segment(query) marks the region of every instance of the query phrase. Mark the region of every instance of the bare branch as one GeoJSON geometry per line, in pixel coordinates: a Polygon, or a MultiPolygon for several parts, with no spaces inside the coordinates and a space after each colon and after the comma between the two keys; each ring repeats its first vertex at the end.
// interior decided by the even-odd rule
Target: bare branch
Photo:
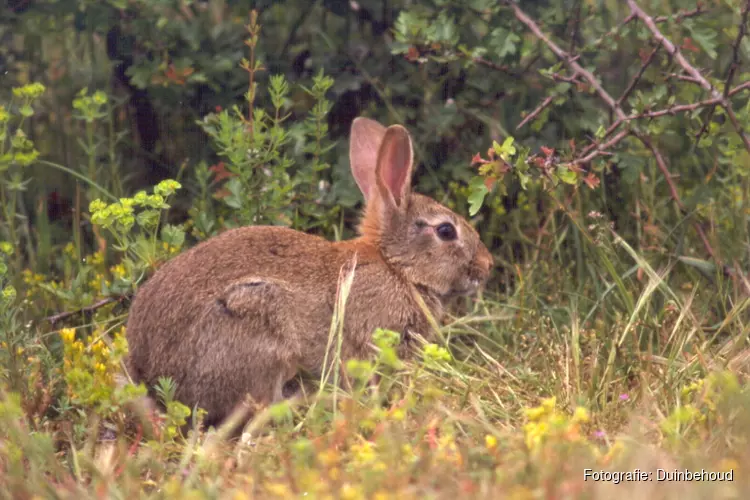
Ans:
{"type": "Polygon", "coordinates": [[[534,119],[547,107],[551,104],[555,97],[556,96],[548,96],[539,106],[530,113],[517,125],[516,130],[518,130],[534,119]]]}
{"type": "MultiPolygon", "coordinates": [[[[603,87],[593,74],[576,62],[577,57],[572,57],[553,42],[525,12],[516,4],[508,0],[504,0],[505,4],[512,9],[517,19],[521,22],[555,54],[575,75],[579,75],[591,85],[599,96],[608,106],[615,115],[617,119],[609,128],[605,137],[613,132],[623,123],[627,122],[632,118],[625,114],[620,105],[603,87]]],[[[594,150],[585,157],[572,163],[579,164],[590,162],[594,158],[603,154],[605,150],[631,134],[640,140],[653,154],[659,168],[666,180],[672,199],[684,213],[684,206],[671,174],[662,155],[646,135],[625,129],[604,144],[594,146],[594,150]]],[[[655,37],[671,55],[682,59],[681,67],[704,86],[704,83],[716,93],[711,97],[720,99],[723,106],[728,103],[728,99],[714,90],[700,73],[685,60],[671,42],[665,39],[656,26],[653,19],[645,15],[638,7],[633,0],[628,0],[632,12],[641,19],[645,16],[653,32],[658,33],[655,37]]],[[[699,223],[695,221],[694,226],[708,254],[715,259],[716,254],[699,223]]]]}
{"type": "Polygon", "coordinates": [[[698,84],[710,93],[711,97],[720,99],[719,103],[725,110],[732,124],[742,140],[747,151],[750,152],[750,140],[742,128],[727,97],[721,93],[692,65],[687,60],[676,46],[668,39],[664,36],[656,25],[654,19],[644,12],[634,0],[627,0],[629,6],[631,10],[649,29],[654,37],[667,51],[672,56],[688,75],[695,79],[698,84]]]}
{"type": "Polygon", "coordinates": [[[626,118],[625,114],[612,97],[602,86],[598,80],[588,71],[581,66],[577,61],[578,57],[573,57],[554,43],[524,11],[515,3],[505,0],[505,2],[513,11],[517,19],[527,26],[528,29],[538,38],[545,43],[552,52],[567,65],[574,75],[580,75],[594,88],[597,93],[613,111],[617,114],[618,118],[626,118]]]}
{"type": "MultiPolygon", "coordinates": [[[[585,149],[582,153],[587,155],[572,161],[572,164],[577,165],[581,165],[588,164],[597,157],[608,153],[606,151],[618,143],[630,134],[630,130],[624,129],[614,136],[608,141],[602,144],[594,143],[585,149]],[[587,154],[588,151],[592,151],[587,154]]],[[[624,122],[617,122],[618,125],[624,122]]]]}
{"type": "MultiPolygon", "coordinates": [[[[658,167],[666,181],[673,199],[683,213],[686,211],[683,203],[680,198],[677,188],[673,180],[670,172],[663,157],[660,152],[653,144],[649,138],[645,136],[639,136],[639,140],[651,151],[656,161],[658,167]]],[[[719,262],[717,258],[716,254],[701,225],[698,221],[694,221],[693,226],[697,233],[703,244],[704,248],[711,258],[719,262]]]]}
{"type": "Polygon", "coordinates": [[[658,52],[660,46],[657,45],[652,51],[646,59],[641,66],[639,70],[633,78],[626,89],[620,97],[618,98],[617,103],[618,106],[622,106],[622,103],[626,101],[647,69],[653,61],[657,52],[658,52]]]}
{"type": "Polygon", "coordinates": [[[89,306],[78,309],[79,310],[62,312],[46,318],[44,319],[54,325],[60,321],[79,314],[87,315],[96,311],[96,310],[109,304],[122,302],[131,297],[128,296],[114,296],[103,299],[89,306]]]}
{"type": "MultiPolygon", "coordinates": [[[[747,0],[742,11],[740,24],[738,28],[738,33],[733,44],[733,57],[727,70],[727,74],[725,78],[724,91],[724,96],[727,97],[731,87],[732,81],[736,71],[741,65],[739,54],[739,50],[741,42],[745,35],[747,27],[748,11],[750,11],[750,0],[747,0]]],[[[700,131],[696,134],[696,138],[699,138],[707,131],[714,114],[716,105],[711,108],[700,131]]]]}
{"type": "MultiPolygon", "coordinates": [[[[656,118],[668,115],[674,115],[678,113],[692,111],[701,108],[712,106],[719,104],[719,99],[709,99],[690,104],[673,105],[665,109],[653,111],[646,111],[628,116],[624,119],[616,119],[605,132],[600,140],[607,138],[624,123],[643,118],[656,118]]],[[[599,141],[594,142],[582,150],[583,157],[575,162],[578,164],[588,163],[596,157],[600,155],[602,151],[611,147],[620,140],[609,141],[600,148],[599,141]],[[596,150],[597,152],[590,154],[592,150],[596,150]]],[[[750,89],[750,81],[737,86],[728,92],[728,96],[731,97],[742,91],[750,89]]],[[[619,139],[623,139],[630,131],[624,131],[619,134],[619,139]]]]}
{"type": "Polygon", "coordinates": [[[746,0],[745,4],[742,10],[741,17],[741,21],[738,28],[738,33],[733,44],[732,61],[729,66],[725,80],[724,95],[727,96],[728,92],[731,87],[733,78],[737,70],[741,66],[740,54],[739,56],[741,42],[747,32],[748,15],[750,12],[750,0],[746,0]]]}
{"type": "Polygon", "coordinates": [[[500,71],[513,76],[520,76],[520,73],[513,70],[507,65],[499,64],[489,60],[482,57],[469,58],[475,63],[484,66],[488,67],[495,70],[500,71]]]}
{"type": "Polygon", "coordinates": [[[689,11],[680,11],[677,15],[673,16],[659,16],[653,19],[657,23],[662,23],[672,19],[678,23],[685,19],[695,17],[704,13],[708,12],[708,9],[703,6],[702,2],[698,2],[696,9],[689,11]]]}
{"type": "Polygon", "coordinates": [[[678,73],[673,73],[668,75],[668,78],[675,78],[682,81],[685,81],[697,84],[699,84],[699,82],[694,78],[689,76],[677,74],[678,73]]]}

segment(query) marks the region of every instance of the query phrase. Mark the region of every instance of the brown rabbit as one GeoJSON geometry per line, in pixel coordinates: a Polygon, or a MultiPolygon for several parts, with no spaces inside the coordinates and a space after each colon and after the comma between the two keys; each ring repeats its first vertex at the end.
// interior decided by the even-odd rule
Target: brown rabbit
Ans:
{"type": "Polygon", "coordinates": [[[133,379],[150,387],[161,377],[170,376],[177,384],[176,398],[191,407],[197,405],[207,411],[205,425],[219,424],[249,394],[261,404],[282,400],[284,384],[302,371],[321,374],[341,269],[356,256],[356,270],[346,305],[342,359],[367,356],[372,332],[380,326],[404,334],[402,355],[407,356],[410,331],[429,336],[428,322],[413,294],[418,292],[438,320],[442,315],[442,302],[451,296],[474,293],[487,279],[494,261],[469,222],[430,198],[410,192],[413,158],[412,141],[406,129],[397,125],[386,128],[371,119],[356,118],[351,129],[350,158],[352,173],[367,203],[357,239],[335,242],[282,227],[257,226],[232,229],[201,243],[168,262],[140,288],[131,309],[126,331],[130,349],[127,366],[133,379]]]}

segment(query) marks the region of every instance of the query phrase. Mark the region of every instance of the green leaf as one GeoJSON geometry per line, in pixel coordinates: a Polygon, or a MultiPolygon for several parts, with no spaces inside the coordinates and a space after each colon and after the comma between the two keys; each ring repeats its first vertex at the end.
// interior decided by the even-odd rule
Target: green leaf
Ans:
{"type": "Polygon", "coordinates": [[[693,267],[697,269],[703,274],[711,277],[715,276],[716,269],[716,265],[712,262],[701,259],[691,257],[683,256],[679,256],[678,260],[689,266],[693,267]]]}
{"type": "Polygon", "coordinates": [[[34,115],[34,111],[32,107],[28,104],[24,104],[19,108],[19,112],[22,116],[27,118],[32,116],[34,115]]]}
{"type": "Polygon", "coordinates": [[[162,241],[170,245],[178,248],[182,246],[184,242],[185,238],[185,232],[181,227],[173,225],[167,224],[162,229],[161,233],[161,237],[162,241]]]}
{"type": "Polygon", "coordinates": [[[238,178],[233,178],[228,180],[225,184],[226,189],[231,193],[223,199],[224,203],[231,208],[237,209],[241,209],[243,206],[242,190],[243,191],[241,183],[238,178]]]}
{"type": "Polygon", "coordinates": [[[495,153],[506,161],[509,161],[510,157],[516,154],[516,149],[514,145],[513,146],[514,140],[513,136],[508,136],[504,141],[502,145],[500,145],[494,140],[492,146],[495,153]]]}
{"type": "Polygon", "coordinates": [[[470,193],[468,197],[469,207],[469,212],[471,216],[476,215],[482,207],[484,200],[489,191],[486,186],[483,177],[477,176],[472,179],[469,185],[470,193]]]}
{"type": "Polygon", "coordinates": [[[573,185],[577,184],[578,178],[576,173],[566,167],[562,166],[558,166],[557,171],[558,176],[561,181],[567,184],[573,185]]]}
{"type": "Polygon", "coordinates": [[[491,33],[489,45],[496,51],[499,58],[504,58],[505,56],[515,54],[517,51],[517,44],[521,40],[519,36],[512,32],[503,28],[497,28],[491,33]]]}
{"type": "Polygon", "coordinates": [[[717,45],[716,38],[717,34],[717,30],[714,30],[693,28],[692,25],[688,25],[688,30],[695,41],[706,53],[711,59],[717,59],[717,54],[716,50],[717,45]]]}
{"type": "Polygon", "coordinates": [[[141,212],[137,215],[136,220],[139,226],[145,229],[151,229],[155,228],[158,222],[159,216],[159,212],[155,210],[146,210],[141,212]]]}

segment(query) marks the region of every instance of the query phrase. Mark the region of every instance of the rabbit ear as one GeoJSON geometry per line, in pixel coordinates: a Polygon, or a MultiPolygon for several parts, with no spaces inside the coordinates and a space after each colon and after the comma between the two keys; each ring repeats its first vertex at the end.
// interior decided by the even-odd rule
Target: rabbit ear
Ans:
{"type": "Polygon", "coordinates": [[[371,199],[376,184],[375,177],[378,154],[386,129],[383,125],[373,120],[362,117],[354,118],[351,128],[350,141],[350,166],[356,182],[364,196],[366,203],[371,199]]]}
{"type": "Polygon", "coordinates": [[[409,133],[403,126],[393,125],[386,130],[378,154],[376,172],[376,177],[379,193],[383,200],[393,204],[397,207],[401,207],[403,202],[410,193],[411,187],[411,178],[413,163],[413,152],[412,143],[409,133]]]}

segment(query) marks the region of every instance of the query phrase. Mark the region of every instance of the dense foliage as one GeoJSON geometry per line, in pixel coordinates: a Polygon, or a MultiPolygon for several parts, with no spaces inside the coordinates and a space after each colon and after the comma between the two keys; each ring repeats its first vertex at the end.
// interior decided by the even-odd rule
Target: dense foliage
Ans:
{"type": "Polygon", "coordinates": [[[444,0],[276,1],[202,0],[9,0],[0,21],[0,483],[4,497],[61,496],[292,496],[368,498],[474,495],[610,497],[640,495],[742,496],[749,486],[738,472],[749,467],[750,395],[747,384],[750,245],[750,0],[444,0]],[[394,332],[374,332],[379,355],[371,360],[340,360],[350,384],[326,380],[309,396],[260,411],[239,443],[224,443],[222,432],[183,432],[201,418],[174,399],[174,383],[164,378],[156,389],[165,411],[147,416],[134,404],[145,390],[122,379],[128,301],[155,269],[175,254],[232,226],[253,224],[286,225],[337,240],[353,236],[361,197],[349,172],[348,133],[353,118],[360,115],[407,126],[414,138],[417,159],[416,188],[470,218],[498,263],[484,296],[456,304],[457,315],[441,326],[445,344],[426,344],[414,363],[397,359],[394,332]],[[735,470],[732,483],[593,483],[582,476],[585,467],[597,470],[735,470]],[[377,371],[379,385],[364,383],[377,371]]]}

